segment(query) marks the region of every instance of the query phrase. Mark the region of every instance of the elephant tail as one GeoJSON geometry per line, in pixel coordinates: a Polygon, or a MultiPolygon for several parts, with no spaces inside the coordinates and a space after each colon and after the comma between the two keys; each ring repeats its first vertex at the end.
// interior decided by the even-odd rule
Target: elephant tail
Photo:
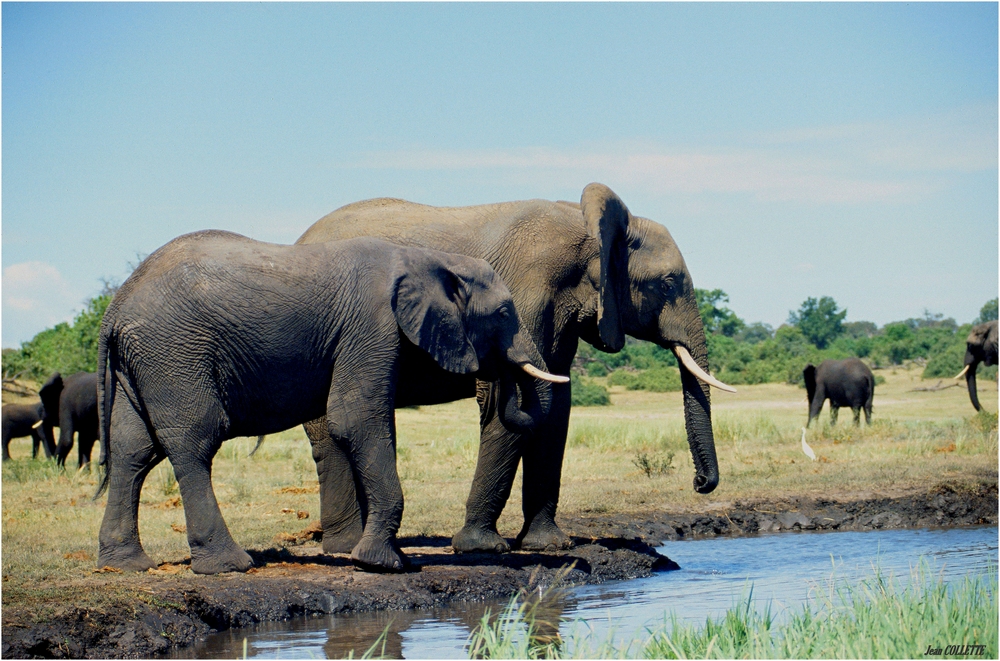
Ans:
{"type": "Polygon", "coordinates": [[[107,489],[109,482],[109,477],[111,464],[109,439],[112,398],[115,390],[115,373],[108,364],[108,344],[111,338],[110,323],[100,333],[98,349],[97,382],[99,433],[101,448],[101,455],[100,464],[103,468],[103,474],[93,500],[98,499],[107,489]]]}

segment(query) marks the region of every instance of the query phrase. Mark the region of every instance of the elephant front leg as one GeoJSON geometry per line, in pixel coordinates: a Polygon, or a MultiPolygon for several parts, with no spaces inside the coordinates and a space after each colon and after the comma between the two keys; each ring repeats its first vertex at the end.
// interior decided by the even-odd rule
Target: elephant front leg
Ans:
{"type": "Polygon", "coordinates": [[[144,423],[119,390],[111,417],[111,434],[112,456],[107,466],[109,487],[106,507],[99,534],[98,568],[107,566],[126,571],[144,571],[157,565],[145,552],[140,541],[138,527],[138,513],[140,492],[146,476],[165,457],[157,449],[144,423]]]}
{"type": "Polygon", "coordinates": [[[196,574],[213,574],[233,571],[244,572],[253,566],[252,559],[233,539],[226,525],[213,490],[211,475],[212,459],[220,444],[208,431],[217,425],[204,425],[205,432],[174,429],[164,430],[158,429],[157,433],[173,466],[184,506],[188,541],[191,553],[191,569],[196,574]]]}
{"type": "Polygon", "coordinates": [[[554,385],[552,392],[553,400],[550,415],[524,446],[523,467],[523,501],[524,525],[517,537],[516,544],[523,550],[553,550],[571,548],[573,543],[569,536],[558,527],[554,520],[560,492],[561,470],[567,436],[571,401],[570,385],[554,385]]]}
{"type": "Polygon", "coordinates": [[[831,409],[830,413],[831,419],[831,426],[835,426],[837,423],[839,411],[839,407],[831,405],[831,409]]]}
{"type": "Polygon", "coordinates": [[[496,524],[510,495],[521,454],[524,436],[505,429],[498,415],[499,388],[497,383],[477,382],[477,400],[480,407],[481,429],[481,440],[476,468],[466,507],[466,516],[463,528],[455,534],[452,540],[452,548],[458,552],[487,552],[504,553],[510,550],[509,544],[497,531],[496,524]]]}
{"type": "Polygon", "coordinates": [[[359,503],[348,451],[330,436],[326,417],[305,424],[304,428],[310,440],[319,480],[321,507],[322,545],[324,553],[349,553],[360,541],[364,526],[363,513],[359,503]]]}

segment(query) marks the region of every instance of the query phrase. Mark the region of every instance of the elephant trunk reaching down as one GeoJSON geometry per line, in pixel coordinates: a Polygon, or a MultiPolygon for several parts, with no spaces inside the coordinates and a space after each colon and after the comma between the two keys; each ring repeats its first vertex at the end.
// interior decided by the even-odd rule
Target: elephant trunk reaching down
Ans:
{"type": "Polygon", "coordinates": [[[976,373],[980,362],[971,352],[967,350],[964,363],[965,365],[964,373],[967,384],[968,391],[971,402],[978,412],[982,408],[978,398],[977,388],[976,373]]]}
{"type": "Polygon", "coordinates": [[[552,400],[551,383],[567,383],[569,378],[548,374],[537,367],[546,363],[524,331],[516,334],[506,353],[506,358],[511,364],[502,370],[500,378],[500,388],[501,398],[498,409],[501,420],[505,427],[514,432],[525,433],[534,428],[549,412],[552,400]]]}
{"type": "Polygon", "coordinates": [[[708,374],[707,346],[701,321],[696,305],[688,305],[693,309],[686,327],[682,330],[668,320],[660,323],[660,345],[673,351],[679,362],[682,383],[686,431],[695,469],[695,475],[693,485],[696,492],[703,494],[711,493],[719,484],[719,471],[711,419],[709,385],[735,393],[733,388],[716,380],[708,374]]]}

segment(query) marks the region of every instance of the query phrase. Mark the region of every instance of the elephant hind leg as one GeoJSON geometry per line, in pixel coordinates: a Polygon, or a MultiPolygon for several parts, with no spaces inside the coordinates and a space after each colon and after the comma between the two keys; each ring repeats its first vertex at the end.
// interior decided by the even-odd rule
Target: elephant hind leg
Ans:
{"type": "Polygon", "coordinates": [[[114,457],[108,468],[108,499],[99,535],[98,567],[108,566],[127,571],[143,571],[156,566],[141,545],[138,528],[138,512],[140,492],[147,474],[165,457],[150,435],[145,423],[129,402],[120,389],[111,416],[111,431],[110,442],[114,457]]]}
{"type": "Polygon", "coordinates": [[[839,407],[835,406],[831,406],[831,426],[835,426],[837,422],[839,411],[839,407]]]}

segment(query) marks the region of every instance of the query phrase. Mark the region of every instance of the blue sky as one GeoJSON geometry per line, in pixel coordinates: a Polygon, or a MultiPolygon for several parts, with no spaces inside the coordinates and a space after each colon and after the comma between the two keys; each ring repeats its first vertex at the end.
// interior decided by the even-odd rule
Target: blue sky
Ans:
{"type": "Polygon", "coordinates": [[[998,22],[997,3],[643,4],[299,4],[3,3],[2,13],[2,345],[9,348],[73,314],[101,288],[101,277],[124,278],[129,263],[182,233],[209,228],[229,229],[266,241],[291,243],[316,219],[347,203],[381,195],[446,206],[535,198],[577,200],[585,184],[598,180],[614,189],[634,213],[665,224],[678,242],[698,287],[724,289],[741,318],[778,325],[808,296],[831,295],[848,311],[848,320],[894,321],[931,311],[969,322],[998,290],[998,22]]]}

